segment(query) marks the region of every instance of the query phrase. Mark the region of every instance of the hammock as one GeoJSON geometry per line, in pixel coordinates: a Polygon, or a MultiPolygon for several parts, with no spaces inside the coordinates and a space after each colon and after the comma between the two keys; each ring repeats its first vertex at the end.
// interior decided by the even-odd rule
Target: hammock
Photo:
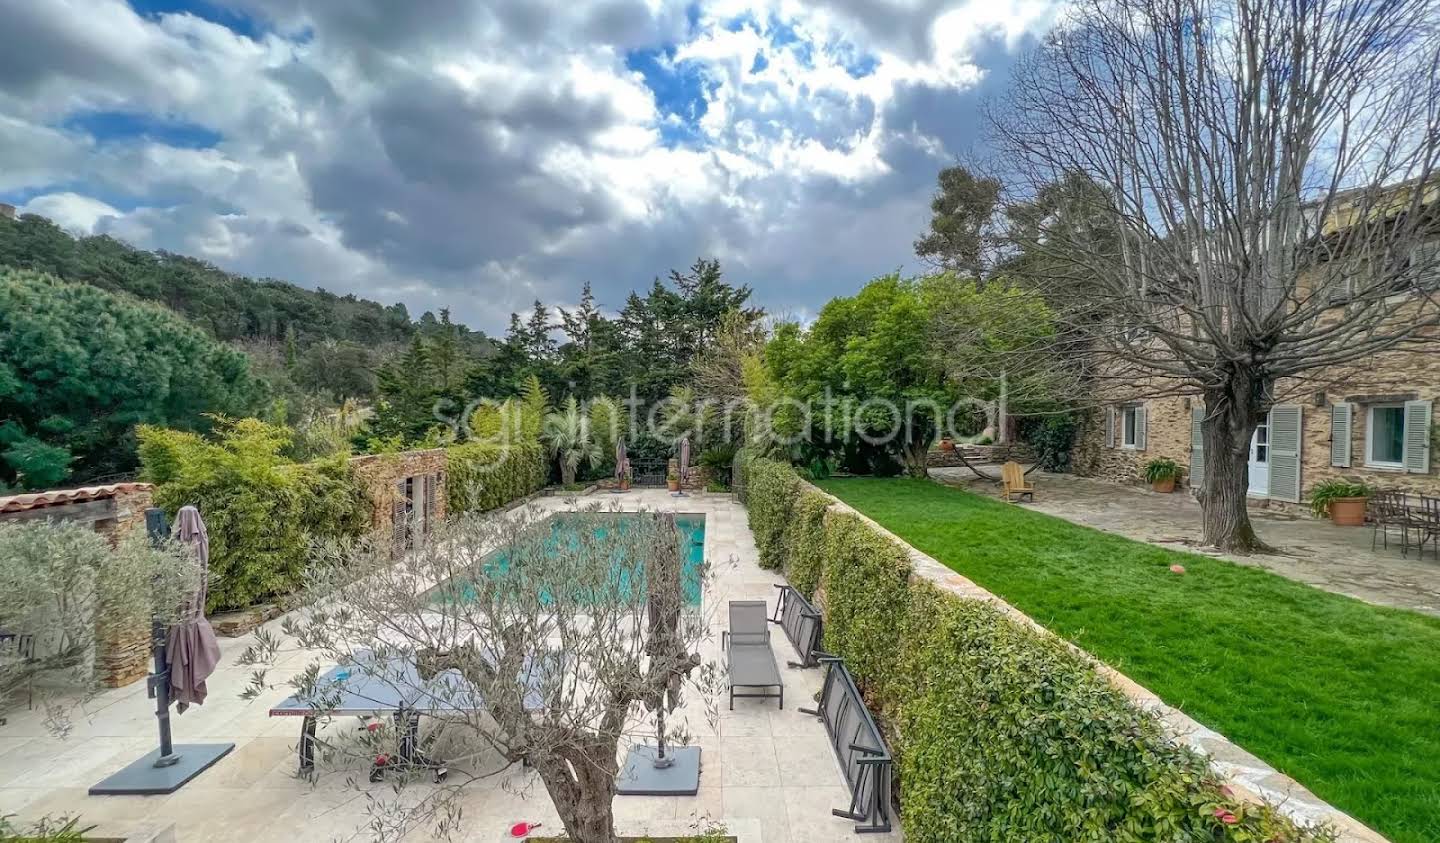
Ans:
{"type": "MultiPolygon", "coordinates": [[[[971,464],[965,457],[961,446],[957,445],[953,453],[957,456],[961,463],[979,477],[994,483],[1000,482],[1001,478],[990,475],[982,471],[976,466],[971,464]]],[[[1034,464],[1029,468],[1024,471],[1022,476],[1027,476],[1038,469],[1045,461],[1044,457],[1048,455],[1040,454],[1034,464]]]]}

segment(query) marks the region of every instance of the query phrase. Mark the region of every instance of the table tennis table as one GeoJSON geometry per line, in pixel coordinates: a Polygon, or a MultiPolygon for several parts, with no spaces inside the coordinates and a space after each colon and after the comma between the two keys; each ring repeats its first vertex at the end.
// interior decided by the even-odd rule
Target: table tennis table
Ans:
{"type": "MultiPolygon", "coordinates": [[[[300,773],[313,770],[317,720],[321,717],[353,715],[362,718],[392,717],[399,739],[396,756],[378,755],[372,764],[370,781],[379,781],[389,769],[430,769],[436,782],[443,781],[449,770],[422,750],[419,740],[419,721],[422,716],[464,715],[486,710],[478,691],[453,668],[436,674],[428,680],[421,678],[412,656],[398,656],[380,660],[368,651],[357,652],[353,664],[333,666],[318,677],[316,685],[318,700],[304,700],[292,695],[269,710],[270,717],[303,717],[298,752],[300,773]]],[[[528,659],[520,678],[528,688],[524,702],[527,711],[543,709],[539,675],[528,659]]]]}

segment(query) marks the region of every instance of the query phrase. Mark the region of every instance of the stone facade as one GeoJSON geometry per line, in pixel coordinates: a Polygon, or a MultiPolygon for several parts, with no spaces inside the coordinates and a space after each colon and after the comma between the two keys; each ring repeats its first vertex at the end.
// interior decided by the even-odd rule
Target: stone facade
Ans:
{"type": "Polygon", "coordinates": [[[367,455],[351,458],[350,465],[372,503],[372,526],[378,535],[394,539],[397,525],[408,519],[424,534],[445,517],[445,480],[447,472],[447,453],[443,448],[398,453],[367,455]]]}
{"type": "Polygon", "coordinates": [[[1127,447],[1117,441],[1114,447],[1107,447],[1105,438],[1106,408],[1090,411],[1079,420],[1072,457],[1073,470],[1076,475],[1095,477],[1123,484],[1144,484],[1144,464],[1152,459],[1169,458],[1182,467],[1182,483],[1188,480],[1190,452],[1190,416],[1191,398],[1165,397],[1139,402],[1144,408],[1146,433],[1143,447],[1127,447]]]}
{"type": "MultiPolygon", "coordinates": [[[[1374,488],[1395,489],[1440,497],[1440,455],[1435,452],[1437,437],[1433,408],[1440,395],[1440,343],[1430,348],[1392,350],[1348,369],[1317,373],[1315,380],[1277,383],[1275,404],[1298,407],[1301,415],[1300,503],[1252,494],[1252,504],[1297,512],[1308,512],[1303,502],[1317,483],[1336,478],[1362,482],[1374,488]],[[1430,403],[1433,420],[1425,436],[1430,455],[1428,471],[1422,472],[1372,464],[1367,447],[1371,409],[1379,405],[1393,406],[1416,401],[1430,403]],[[1349,466],[1332,465],[1332,407],[1341,403],[1350,405],[1349,466]]],[[[1170,457],[1182,466],[1184,484],[1188,485],[1191,450],[1190,412],[1200,398],[1169,396],[1139,402],[1146,410],[1147,433],[1145,450],[1105,446],[1105,409],[1088,414],[1077,431],[1074,455],[1074,473],[1124,483],[1139,483],[1144,462],[1155,457],[1170,457]]]]}
{"type": "MultiPolygon", "coordinates": [[[[152,652],[151,631],[149,625],[142,622],[132,627],[108,630],[102,634],[96,654],[95,672],[98,681],[108,687],[122,687],[143,678],[149,673],[152,652]]],[[[146,510],[152,506],[152,487],[147,484],[133,484],[133,487],[118,491],[111,497],[115,504],[114,518],[96,522],[96,531],[108,537],[112,544],[131,531],[144,530],[146,510]]]]}

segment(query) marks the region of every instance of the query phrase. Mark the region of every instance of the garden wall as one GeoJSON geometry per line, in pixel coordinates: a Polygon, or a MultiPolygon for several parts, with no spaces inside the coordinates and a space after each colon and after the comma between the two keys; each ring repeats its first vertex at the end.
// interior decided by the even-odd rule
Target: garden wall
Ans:
{"type": "Polygon", "coordinates": [[[1200,840],[1284,843],[1327,839],[1328,834],[1295,827],[1327,823],[1348,843],[1373,843],[1384,839],[1222,737],[1161,702],[1155,695],[1051,633],[1000,599],[905,543],[863,515],[800,479],[787,464],[753,459],[744,466],[744,496],[763,566],[782,569],[798,590],[813,595],[826,618],[825,648],[845,658],[886,731],[896,756],[904,832],[913,841],[1112,840],[1200,840]]]}
{"type": "Polygon", "coordinates": [[[959,444],[949,450],[939,447],[931,449],[927,457],[927,463],[930,468],[951,467],[965,467],[965,460],[972,464],[997,464],[1012,460],[1022,463],[1034,462],[1034,453],[1025,443],[1016,442],[999,445],[981,445],[959,444]]]}
{"type": "MultiPolygon", "coordinates": [[[[145,510],[152,505],[153,486],[146,483],[119,483],[114,484],[0,497],[0,520],[17,520],[40,519],[89,523],[113,545],[130,530],[143,529],[145,510]]],[[[94,668],[97,681],[108,687],[121,687],[143,677],[149,672],[150,646],[150,627],[145,622],[130,626],[104,628],[95,655],[94,668]]]]}

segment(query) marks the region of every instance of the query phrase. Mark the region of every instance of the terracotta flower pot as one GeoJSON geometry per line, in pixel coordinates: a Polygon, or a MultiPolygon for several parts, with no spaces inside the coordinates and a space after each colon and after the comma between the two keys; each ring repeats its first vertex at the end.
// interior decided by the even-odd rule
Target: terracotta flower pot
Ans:
{"type": "Polygon", "coordinates": [[[629,478],[622,478],[619,482],[619,487],[620,491],[629,491],[631,487],[631,482],[629,478]]]}
{"type": "Polygon", "coordinates": [[[1367,497],[1353,497],[1351,498],[1338,498],[1331,501],[1328,506],[1328,514],[1333,523],[1338,526],[1363,526],[1367,507],[1367,497]]]}
{"type": "Polygon", "coordinates": [[[948,437],[945,437],[940,440],[939,446],[941,451],[952,451],[956,448],[953,440],[948,437]]]}
{"type": "Polygon", "coordinates": [[[1174,477],[1170,477],[1163,480],[1159,480],[1152,482],[1152,490],[1157,493],[1168,494],[1173,493],[1176,481],[1174,477]]]}
{"type": "Polygon", "coordinates": [[[667,479],[667,487],[669,492],[678,492],[680,489],[680,481],[677,479],[667,479]]]}

